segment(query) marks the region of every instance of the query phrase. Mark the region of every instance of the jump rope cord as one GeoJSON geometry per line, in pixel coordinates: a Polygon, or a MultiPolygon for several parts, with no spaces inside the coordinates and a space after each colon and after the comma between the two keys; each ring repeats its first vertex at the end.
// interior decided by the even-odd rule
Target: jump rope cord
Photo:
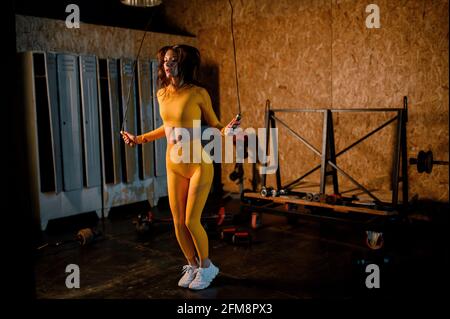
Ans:
{"type": "Polygon", "coordinates": [[[233,25],[234,9],[231,0],[229,0],[229,4],[231,8],[231,31],[233,43],[234,62],[235,70],[235,76],[236,86],[237,96],[238,110],[238,114],[241,114],[240,94],[239,88],[238,71],[237,66],[236,49],[234,33],[234,23],[233,25]]]}
{"type": "Polygon", "coordinates": [[[121,131],[124,131],[124,127],[126,122],[129,103],[130,98],[131,94],[131,89],[132,85],[134,85],[135,74],[135,70],[137,62],[139,58],[142,47],[149,27],[152,21],[153,16],[151,15],[144,30],[144,34],[142,38],[138,52],[135,59],[133,63],[132,72],[132,78],[130,82],[130,84],[128,88],[127,100],[123,117],[123,119],[121,127],[121,131]]]}
{"type": "MultiPolygon", "coordinates": [[[[128,88],[126,104],[121,127],[121,131],[124,131],[124,127],[126,122],[129,103],[130,98],[131,94],[131,88],[134,83],[136,63],[137,63],[147,32],[148,28],[150,25],[153,17],[151,16],[145,28],[143,37],[140,44],[137,55],[133,63],[132,74],[132,79],[128,88]]],[[[239,85],[237,66],[236,49],[234,33],[233,16],[234,18],[234,9],[231,0],[229,2],[231,9],[231,29],[233,44],[234,63],[235,69],[236,90],[237,92],[238,114],[241,114],[240,94],[239,85]]]]}

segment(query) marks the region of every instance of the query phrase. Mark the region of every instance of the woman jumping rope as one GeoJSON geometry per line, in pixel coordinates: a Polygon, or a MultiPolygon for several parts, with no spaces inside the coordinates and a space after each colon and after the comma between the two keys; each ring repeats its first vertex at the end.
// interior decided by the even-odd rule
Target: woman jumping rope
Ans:
{"type": "Polygon", "coordinates": [[[196,48],[186,45],[164,46],[158,52],[158,86],[157,97],[160,108],[160,113],[163,123],[161,127],[141,135],[136,136],[124,131],[120,131],[125,143],[130,146],[150,142],[165,136],[168,143],[166,155],[166,159],[168,194],[170,207],[173,218],[176,237],[188,264],[183,267],[183,275],[178,283],[179,286],[196,290],[207,288],[219,272],[219,268],[212,263],[209,258],[209,247],[207,234],[201,223],[201,215],[211,188],[214,173],[212,160],[205,161],[209,156],[203,149],[199,138],[193,137],[192,130],[194,126],[194,121],[200,121],[203,115],[209,126],[219,129],[222,136],[227,135],[231,128],[236,128],[240,123],[238,119],[234,119],[225,128],[219,121],[212,107],[211,99],[207,91],[197,83],[197,76],[200,64],[200,53],[196,48]],[[189,151],[191,161],[174,161],[172,149],[182,142],[182,148],[174,148],[175,153],[189,151]],[[178,133],[181,127],[191,133],[187,142],[178,133]],[[199,150],[202,154],[195,154],[194,150],[199,150]],[[196,158],[201,160],[191,160],[196,158]]]}

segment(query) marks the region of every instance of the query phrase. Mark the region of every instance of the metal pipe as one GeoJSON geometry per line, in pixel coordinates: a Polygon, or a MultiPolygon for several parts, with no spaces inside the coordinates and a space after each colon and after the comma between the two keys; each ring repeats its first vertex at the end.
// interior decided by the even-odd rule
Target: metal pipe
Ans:
{"type": "Polygon", "coordinates": [[[319,112],[325,112],[329,110],[334,113],[355,112],[396,112],[404,109],[398,108],[376,108],[368,109],[360,108],[357,108],[353,109],[272,109],[273,112],[306,112],[304,113],[312,112],[310,113],[319,112]]]}
{"type": "Polygon", "coordinates": [[[273,118],[279,122],[288,129],[288,131],[303,142],[307,147],[313,151],[316,155],[321,156],[321,154],[319,150],[318,150],[312,145],[297,133],[294,131],[286,124],[281,120],[273,115],[272,116],[273,118]]]}
{"type": "Polygon", "coordinates": [[[337,170],[346,177],[357,186],[362,190],[376,201],[378,202],[382,202],[379,199],[363,186],[360,184],[352,177],[347,173],[341,169],[334,163],[333,163],[330,161],[328,161],[328,164],[335,168],[337,170]]]}
{"type": "Polygon", "coordinates": [[[160,5],[162,2],[162,0],[121,0],[121,3],[125,5],[136,7],[152,7],[160,5]]]}
{"type": "MultiPolygon", "coordinates": [[[[337,157],[343,154],[372,135],[379,131],[397,119],[397,115],[395,117],[389,120],[377,128],[373,130],[353,143],[342,150],[336,154],[336,158],[337,157]]],[[[285,186],[282,188],[288,188],[293,185],[295,184],[307,176],[311,174],[321,167],[321,165],[319,164],[303,175],[285,186]]]]}

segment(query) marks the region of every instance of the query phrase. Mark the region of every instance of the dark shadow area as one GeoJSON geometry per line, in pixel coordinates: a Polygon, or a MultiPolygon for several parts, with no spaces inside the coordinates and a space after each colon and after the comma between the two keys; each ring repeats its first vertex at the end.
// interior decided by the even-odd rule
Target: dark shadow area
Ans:
{"type": "MultiPolygon", "coordinates": [[[[27,162],[29,158],[22,144],[13,138],[7,138],[4,145],[7,150],[4,155],[5,161],[5,179],[7,183],[4,205],[7,212],[4,216],[5,233],[4,238],[9,243],[5,245],[5,254],[8,260],[4,263],[6,275],[3,282],[4,286],[9,292],[6,297],[7,303],[11,300],[26,302],[35,298],[35,279],[33,271],[32,246],[31,238],[35,230],[31,213],[30,181],[28,176],[27,162]]],[[[16,26],[14,1],[6,1],[3,5],[1,22],[4,33],[3,43],[5,60],[5,72],[9,75],[8,80],[4,81],[1,89],[5,107],[2,110],[2,118],[7,119],[5,129],[12,136],[22,136],[25,125],[23,104],[20,100],[21,95],[18,83],[18,71],[20,67],[16,50],[16,26]]]]}
{"type": "MultiPolygon", "coordinates": [[[[257,229],[250,229],[249,220],[241,212],[239,199],[221,200],[229,217],[221,226],[208,228],[211,258],[220,268],[220,274],[209,289],[194,291],[177,287],[177,282],[181,274],[181,268],[185,261],[176,240],[167,199],[163,197],[155,208],[144,202],[115,208],[107,219],[97,221],[96,227],[103,235],[89,245],[70,244],[42,249],[35,257],[35,267],[37,282],[37,295],[38,299],[67,298],[95,299],[99,298],[140,299],[277,299],[390,301],[405,299],[440,300],[440,286],[448,280],[448,254],[446,244],[446,234],[441,226],[431,222],[415,221],[394,224],[386,229],[385,244],[381,250],[370,250],[365,243],[365,232],[346,223],[331,223],[319,220],[313,221],[300,218],[295,224],[288,224],[285,216],[262,214],[262,226],[257,229]],[[78,264],[83,274],[81,289],[66,289],[64,282],[65,278],[64,267],[70,263],[78,264]],[[236,243],[220,236],[220,231],[233,226],[249,233],[253,241],[236,243]],[[138,214],[146,214],[150,209],[156,221],[144,232],[139,233],[133,222],[138,214]],[[381,288],[367,289],[366,280],[369,274],[367,266],[372,264],[379,266],[381,288]]],[[[70,227],[54,236],[54,240],[73,236],[75,227],[74,220],[70,227]]],[[[211,195],[204,212],[213,211],[221,199],[211,195]]],[[[78,225],[84,227],[92,225],[86,220],[78,225]]]]}
{"type": "Polygon", "coordinates": [[[27,0],[15,0],[15,12],[16,14],[47,18],[61,20],[65,21],[71,12],[66,13],[66,7],[70,4],[74,4],[78,5],[80,12],[80,18],[81,22],[93,24],[141,30],[145,30],[146,26],[150,22],[147,30],[153,32],[185,36],[194,36],[191,34],[178,28],[172,23],[166,20],[164,3],[156,7],[146,8],[133,7],[124,5],[118,0],[98,0],[94,1],[84,0],[65,0],[61,1],[41,0],[37,1],[27,0]]]}

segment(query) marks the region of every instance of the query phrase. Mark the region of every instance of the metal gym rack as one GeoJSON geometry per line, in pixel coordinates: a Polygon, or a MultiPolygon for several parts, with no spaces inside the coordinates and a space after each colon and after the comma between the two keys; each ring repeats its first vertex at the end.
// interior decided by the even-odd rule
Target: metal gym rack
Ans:
{"type": "Polygon", "coordinates": [[[394,216],[401,216],[408,204],[407,140],[406,129],[408,101],[405,95],[402,108],[368,108],[340,109],[272,109],[268,100],[266,104],[265,116],[266,140],[265,151],[268,156],[271,127],[276,129],[276,122],[286,128],[290,134],[307,146],[310,150],[320,158],[320,164],[311,169],[293,181],[283,185],[281,179],[280,164],[276,169],[276,188],[270,188],[266,186],[266,175],[262,175],[262,187],[260,193],[254,192],[243,192],[242,197],[243,209],[253,212],[252,226],[257,227],[256,216],[262,213],[272,213],[286,215],[290,218],[296,219],[301,216],[324,218],[334,220],[344,220],[352,222],[363,227],[367,232],[369,248],[380,248],[380,232],[371,232],[375,229],[380,231],[387,218],[394,216]],[[349,174],[337,165],[336,159],[340,156],[392,123],[396,124],[395,142],[391,180],[392,184],[391,201],[383,201],[349,174]],[[394,113],[393,117],[349,145],[336,154],[333,125],[333,114],[346,112],[371,113],[394,113]],[[313,112],[323,114],[322,141],[321,150],[316,149],[312,144],[282,121],[276,114],[288,112],[313,112]],[[359,203],[353,198],[345,198],[340,195],[338,179],[338,172],[373,199],[371,203],[359,203]],[[292,191],[292,187],[320,168],[320,189],[318,193],[313,194],[305,192],[292,191]],[[331,177],[334,192],[331,196],[326,194],[326,187],[327,177],[331,177]],[[401,202],[399,198],[400,183],[401,185],[401,202]]]}

